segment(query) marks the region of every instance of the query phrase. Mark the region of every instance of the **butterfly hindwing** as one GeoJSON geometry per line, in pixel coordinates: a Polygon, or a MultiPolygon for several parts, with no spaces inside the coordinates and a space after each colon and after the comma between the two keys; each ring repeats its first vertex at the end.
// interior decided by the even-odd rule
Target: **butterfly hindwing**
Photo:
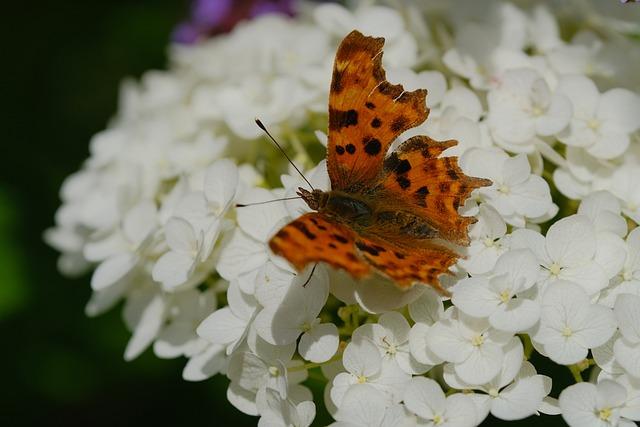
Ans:
{"type": "Polygon", "coordinates": [[[491,185],[491,181],[465,175],[457,163],[457,157],[439,157],[444,150],[457,144],[456,140],[436,141],[426,136],[414,136],[403,143],[385,159],[383,185],[388,200],[401,200],[414,213],[420,216],[438,231],[438,236],[454,243],[468,245],[467,227],[477,220],[472,217],[463,217],[458,212],[458,208],[463,205],[473,190],[483,186],[491,185]]]}
{"type": "Polygon", "coordinates": [[[329,99],[329,124],[327,153],[329,173],[333,189],[354,192],[362,191],[375,179],[381,169],[383,160],[390,145],[402,132],[418,125],[426,119],[428,112],[425,101],[427,90],[405,91],[402,86],[389,83],[386,79],[382,63],[383,38],[366,37],[357,31],[353,31],[343,40],[338,49],[335,60],[329,99]]]}
{"type": "Polygon", "coordinates": [[[364,260],[359,257],[354,246],[356,239],[356,233],[348,227],[333,221],[323,214],[314,212],[306,214],[292,221],[275,234],[269,243],[271,249],[275,254],[283,256],[300,271],[309,263],[318,262],[325,262],[335,268],[343,269],[356,278],[363,277],[370,273],[370,267],[364,260]]]}
{"type": "Polygon", "coordinates": [[[434,243],[430,243],[419,248],[409,248],[380,239],[359,237],[356,242],[356,246],[363,257],[381,273],[394,281],[399,287],[406,288],[417,282],[430,285],[442,293],[446,293],[438,279],[441,274],[449,274],[449,267],[456,263],[458,255],[449,249],[434,243]]]}

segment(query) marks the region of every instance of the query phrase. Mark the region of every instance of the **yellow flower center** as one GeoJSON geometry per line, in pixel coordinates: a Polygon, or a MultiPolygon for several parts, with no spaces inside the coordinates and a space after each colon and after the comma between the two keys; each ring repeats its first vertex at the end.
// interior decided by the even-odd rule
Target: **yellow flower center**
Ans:
{"type": "Polygon", "coordinates": [[[558,276],[561,271],[562,267],[556,263],[554,262],[549,268],[550,273],[554,276],[558,276]]]}
{"type": "Polygon", "coordinates": [[[443,423],[444,421],[443,417],[440,415],[435,415],[433,419],[433,423],[436,425],[439,425],[443,423]]]}
{"type": "Polygon", "coordinates": [[[494,388],[490,388],[488,392],[489,396],[493,397],[494,398],[498,397],[499,393],[498,389],[494,388]]]}
{"type": "Polygon", "coordinates": [[[607,407],[605,407],[599,411],[599,418],[604,421],[609,421],[610,417],[612,416],[612,412],[611,408],[607,407]]]}
{"type": "Polygon", "coordinates": [[[535,116],[540,116],[544,113],[543,109],[538,106],[534,106],[532,109],[532,114],[535,116]]]}
{"type": "Polygon", "coordinates": [[[486,247],[493,247],[495,245],[495,241],[492,239],[488,237],[486,238],[485,238],[483,242],[486,247]]]}
{"type": "Polygon", "coordinates": [[[562,335],[567,338],[571,336],[573,333],[572,329],[569,327],[567,326],[566,325],[562,331],[562,335]]]}
{"type": "Polygon", "coordinates": [[[509,194],[510,190],[510,188],[506,185],[504,184],[499,187],[498,191],[504,194],[509,194]]]}
{"type": "Polygon", "coordinates": [[[367,382],[367,377],[363,375],[359,375],[357,378],[357,382],[360,384],[363,384],[367,382]]]}
{"type": "Polygon", "coordinates": [[[595,131],[600,127],[600,123],[599,120],[595,119],[590,119],[587,123],[587,127],[595,131]]]}
{"type": "Polygon", "coordinates": [[[511,295],[510,290],[503,290],[500,294],[500,300],[504,303],[511,299],[511,295]]]}
{"type": "Polygon", "coordinates": [[[279,368],[275,366],[270,366],[268,369],[269,374],[273,377],[275,377],[279,376],[280,372],[279,368]]]}
{"type": "Polygon", "coordinates": [[[474,346],[478,347],[482,345],[484,341],[484,337],[481,335],[476,335],[476,336],[472,338],[471,342],[474,346]]]}

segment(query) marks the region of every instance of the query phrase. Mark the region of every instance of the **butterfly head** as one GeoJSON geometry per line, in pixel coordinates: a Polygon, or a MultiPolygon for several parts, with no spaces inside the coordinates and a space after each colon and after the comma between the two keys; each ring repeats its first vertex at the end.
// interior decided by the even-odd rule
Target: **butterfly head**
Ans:
{"type": "Polygon", "coordinates": [[[311,192],[301,187],[299,187],[296,194],[302,198],[306,202],[310,209],[317,211],[324,207],[327,203],[328,197],[328,193],[318,189],[313,189],[311,192]]]}

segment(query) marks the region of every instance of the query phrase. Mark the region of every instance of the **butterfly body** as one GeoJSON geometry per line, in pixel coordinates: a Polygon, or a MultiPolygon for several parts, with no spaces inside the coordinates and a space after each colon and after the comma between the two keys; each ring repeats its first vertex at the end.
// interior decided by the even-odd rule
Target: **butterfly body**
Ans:
{"type": "Polygon", "coordinates": [[[310,208],[325,216],[348,226],[363,236],[381,237],[385,234],[395,235],[399,237],[404,236],[413,239],[431,239],[437,237],[437,231],[423,218],[410,212],[401,210],[398,205],[388,207],[386,203],[379,203],[380,196],[374,193],[361,195],[356,195],[340,191],[329,191],[315,190],[310,192],[303,188],[299,188],[297,194],[302,197],[310,208]]]}
{"type": "Polygon", "coordinates": [[[329,127],[327,151],[327,167],[331,181],[331,191],[298,189],[298,194],[314,212],[306,213],[285,226],[273,236],[269,243],[273,252],[284,257],[300,270],[310,263],[324,262],[357,278],[364,277],[375,271],[391,279],[400,287],[407,287],[417,282],[430,285],[445,294],[438,278],[440,274],[446,274],[460,256],[452,247],[469,243],[467,228],[476,218],[460,216],[457,211],[474,189],[492,184],[489,180],[470,177],[462,172],[455,157],[440,157],[443,151],[455,145],[457,141],[436,141],[424,136],[414,136],[398,146],[391,154],[386,155],[391,143],[403,132],[422,123],[427,117],[426,90],[405,91],[402,86],[388,83],[381,62],[384,39],[368,37],[354,30],[342,41],[336,55],[329,99],[329,127]]]}

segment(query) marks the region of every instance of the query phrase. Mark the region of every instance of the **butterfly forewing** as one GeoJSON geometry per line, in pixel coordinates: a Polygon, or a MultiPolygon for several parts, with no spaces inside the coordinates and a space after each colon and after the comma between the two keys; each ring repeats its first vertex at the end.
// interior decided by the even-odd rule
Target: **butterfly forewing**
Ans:
{"type": "Polygon", "coordinates": [[[335,60],[329,99],[329,125],[327,154],[329,175],[332,183],[332,189],[359,192],[369,187],[380,171],[383,160],[391,143],[403,132],[421,123],[426,119],[428,112],[425,101],[426,90],[405,91],[401,85],[395,85],[386,81],[385,73],[382,67],[382,49],[385,39],[366,37],[357,31],[353,31],[343,40],[338,49],[335,60]]]}

